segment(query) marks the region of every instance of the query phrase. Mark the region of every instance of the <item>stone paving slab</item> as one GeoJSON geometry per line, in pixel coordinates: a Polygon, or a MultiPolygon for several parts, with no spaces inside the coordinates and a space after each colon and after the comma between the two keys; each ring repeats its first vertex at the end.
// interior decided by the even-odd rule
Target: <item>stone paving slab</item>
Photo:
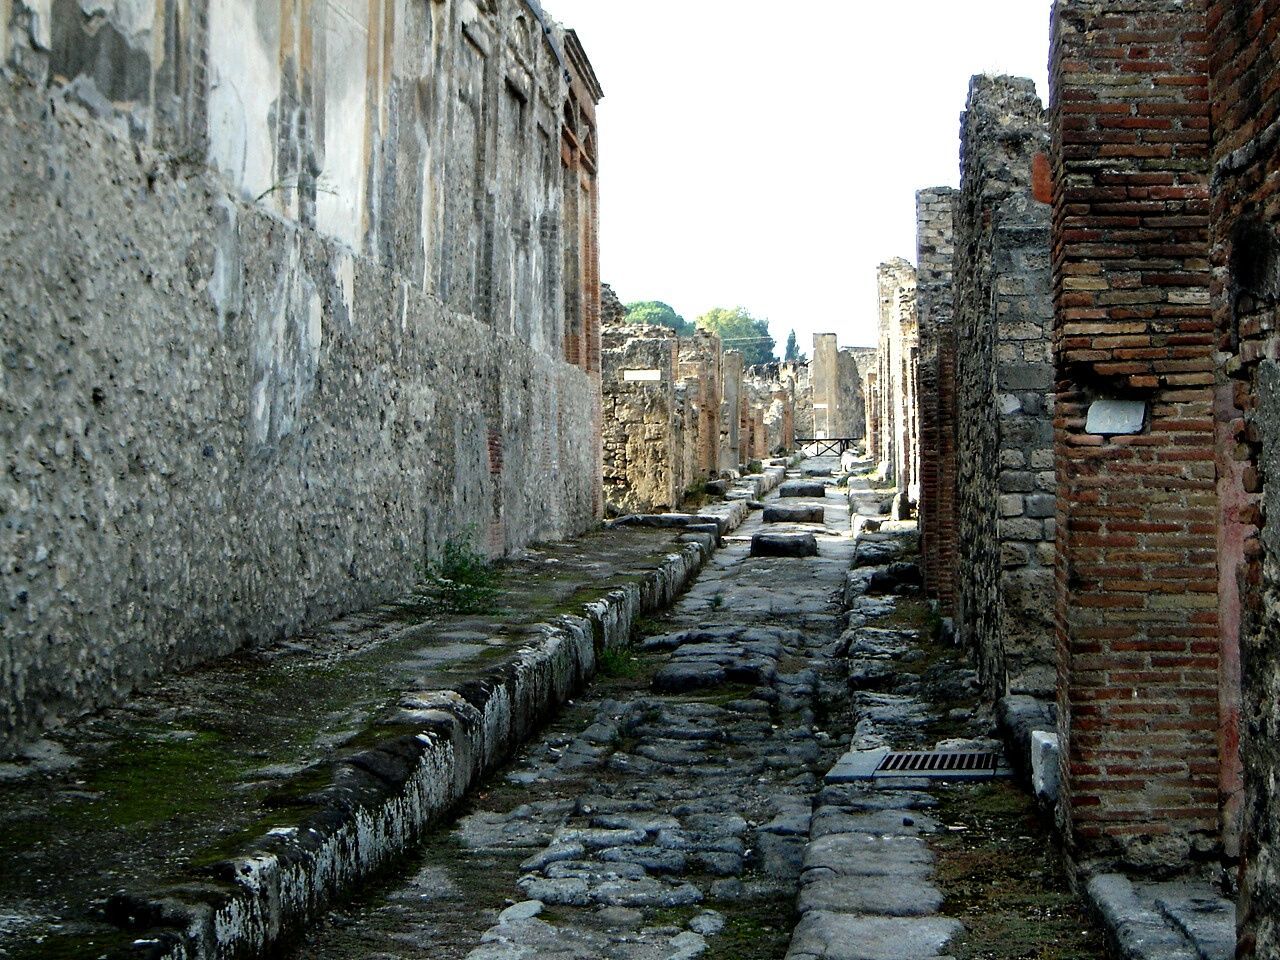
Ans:
{"type": "Polygon", "coordinates": [[[1104,923],[1112,952],[1122,960],[1232,960],[1236,950],[1236,906],[1205,882],[1191,880],[1161,883],[1134,881],[1122,874],[1112,873],[1094,876],[1087,885],[1088,898],[1104,923]]]}
{"type": "Polygon", "coordinates": [[[918,917],[906,918],[813,911],[805,915],[797,926],[786,960],[920,960],[942,956],[946,944],[964,928],[958,921],[939,917],[918,917]]]}

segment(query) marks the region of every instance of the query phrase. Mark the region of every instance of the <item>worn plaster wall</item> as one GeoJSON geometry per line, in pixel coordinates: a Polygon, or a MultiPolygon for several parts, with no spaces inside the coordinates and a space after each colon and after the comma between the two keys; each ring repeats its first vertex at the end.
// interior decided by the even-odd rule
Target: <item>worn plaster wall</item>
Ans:
{"type": "Polygon", "coordinates": [[[1121,6],[1096,0],[1058,0],[1054,8],[1051,74],[1055,203],[1053,232],[1056,323],[1055,457],[1058,476],[1057,626],[1064,793],[1061,804],[1077,859],[1163,868],[1220,856],[1218,510],[1215,452],[1214,324],[1210,302],[1209,185],[1210,122],[1205,0],[1129,0],[1121,6]],[[1133,411],[1133,425],[1119,423],[1107,411],[1133,411]]]}
{"type": "Polygon", "coordinates": [[[590,201],[593,177],[563,162],[561,135],[584,139],[582,164],[595,155],[591,113],[599,90],[581,53],[567,80],[560,61],[577,40],[556,26],[546,37],[525,4],[408,4],[126,3],[9,4],[0,58],[0,332],[3,589],[0,747],[7,749],[59,719],[120,697],[152,674],[282,635],[404,589],[447,539],[465,539],[492,554],[582,530],[594,520],[598,498],[598,386],[590,371],[563,362],[567,304],[591,303],[592,207],[565,203],[566,178],[590,201]]]}
{"type": "Polygon", "coordinates": [[[1212,188],[1212,295],[1218,354],[1215,414],[1218,441],[1220,690],[1219,783],[1223,801],[1224,845],[1229,855],[1241,855],[1240,957],[1280,956],[1280,363],[1280,194],[1276,188],[1280,92],[1274,81],[1280,52],[1280,13],[1260,0],[1232,4],[1217,0],[1209,6],[1210,92],[1214,138],[1212,188]]]}
{"type": "Polygon", "coordinates": [[[921,494],[918,508],[923,576],[928,594],[936,601],[943,616],[955,615],[956,535],[956,451],[954,290],[953,286],[955,189],[941,186],[917,192],[917,285],[920,349],[919,374],[921,437],[921,494]]]}
{"type": "Polygon", "coordinates": [[[977,76],[972,79],[962,126],[962,186],[955,205],[955,295],[958,525],[957,634],[975,655],[983,685],[993,698],[1012,692],[1051,696],[1056,680],[1053,625],[1056,489],[1053,452],[1052,290],[1050,266],[1050,208],[1033,194],[1033,165],[1050,145],[1046,115],[1031,79],[977,76]]]}

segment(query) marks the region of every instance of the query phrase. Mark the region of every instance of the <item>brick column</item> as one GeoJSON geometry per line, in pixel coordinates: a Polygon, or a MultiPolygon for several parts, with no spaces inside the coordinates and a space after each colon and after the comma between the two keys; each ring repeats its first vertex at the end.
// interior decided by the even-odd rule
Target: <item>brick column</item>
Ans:
{"type": "Polygon", "coordinates": [[[1221,662],[1220,788],[1224,798],[1224,844],[1228,855],[1241,855],[1240,958],[1280,956],[1280,746],[1275,735],[1280,718],[1280,484],[1276,463],[1280,460],[1280,190],[1277,179],[1277,142],[1280,138],[1280,88],[1275,81],[1280,48],[1280,9],[1273,0],[1212,0],[1209,11],[1211,88],[1214,152],[1212,225],[1214,278],[1213,297],[1219,358],[1217,394],[1221,662]]]}
{"type": "Polygon", "coordinates": [[[1214,854],[1218,843],[1218,668],[1212,328],[1209,304],[1207,166],[1209,145],[1204,0],[1057,0],[1053,21],[1051,123],[1055,149],[1054,274],[1057,395],[1055,442],[1058,476],[1057,642],[1064,767],[1063,811],[1076,858],[1165,867],[1214,854]],[[1140,424],[1131,433],[1122,421],[1135,412],[1140,424]]]}
{"type": "Polygon", "coordinates": [[[955,441],[955,342],[953,326],[953,202],[956,191],[949,187],[939,187],[917,192],[917,242],[918,264],[917,294],[920,346],[919,384],[921,453],[920,457],[921,491],[918,513],[925,587],[930,597],[936,600],[944,617],[954,613],[956,448],[955,441]]]}

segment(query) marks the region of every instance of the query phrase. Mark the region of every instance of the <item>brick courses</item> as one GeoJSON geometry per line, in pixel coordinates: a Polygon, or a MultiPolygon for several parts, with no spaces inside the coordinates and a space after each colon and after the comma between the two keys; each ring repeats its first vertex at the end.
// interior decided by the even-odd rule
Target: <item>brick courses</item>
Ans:
{"type": "Polygon", "coordinates": [[[1213,142],[1212,192],[1212,299],[1219,358],[1216,404],[1218,487],[1221,521],[1218,539],[1221,652],[1220,789],[1224,799],[1224,834],[1228,854],[1239,852],[1242,858],[1240,911],[1240,957],[1280,956],[1280,751],[1275,732],[1280,724],[1280,541],[1273,518],[1280,515],[1280,481],[1275,464],[1280,460],[1280,318],[1276,309],[1280,299],[1280,82],[1276,67],[1280,49],[1280,4],[1272,0],[1212,0],[1208,12],[1213,142]]]}
{"type": "Polygon", "coordinates": [[[1209,121],[1204,0],[1058,0],[1053,17],[1051,123],[1054,142],[1054,280],[1057,370],[1055,440],[1058,475],[1057,635],[1064,785],[1062,809],[1076,859],[1165,868],[1215,854],[1218,841],[1218,650],[1212,332],[1209,303],[1208,184],[1209,121]],[[1147,423],[1138,435],[1116,436],[1085,432],[1091,403],[1109,398],[1145,402],[1147,423]]]}
{"type": "Polygon", "coordinates": [[[921,453],[921,492],[918,512],[925,586],[929,596],[938,602],[942,616],[953,616],[955,607],[956,525],[955,508],[956,460],[955,427],[955,336],[953,324],[954,292],[952,282],[954,202],[956,191],[949,187],[938,187],[917,192],[917,302],[920,336],[919,380],[921,453]]]}

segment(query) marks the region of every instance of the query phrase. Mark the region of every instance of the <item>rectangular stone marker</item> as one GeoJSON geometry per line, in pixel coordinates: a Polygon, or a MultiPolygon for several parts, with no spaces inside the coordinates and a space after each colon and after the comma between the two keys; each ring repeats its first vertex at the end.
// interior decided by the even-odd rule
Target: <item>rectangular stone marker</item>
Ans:
{"type": "Polygon", "coordinates": [[[626,370],[622,371],[624,381],[631,382],[659,382],[661,379],[661,371],[654,369],[648,369],[646,370],[626,370]]]}
{"type": "Polygon", "coordinates": [[[1090,405],[1086,425],[1086,432],[1090,434],[1103,435],[1132,435],[1141,433],[1146,419],[1146,401],[1112,400],[1099,400],[1090,405]]]}

